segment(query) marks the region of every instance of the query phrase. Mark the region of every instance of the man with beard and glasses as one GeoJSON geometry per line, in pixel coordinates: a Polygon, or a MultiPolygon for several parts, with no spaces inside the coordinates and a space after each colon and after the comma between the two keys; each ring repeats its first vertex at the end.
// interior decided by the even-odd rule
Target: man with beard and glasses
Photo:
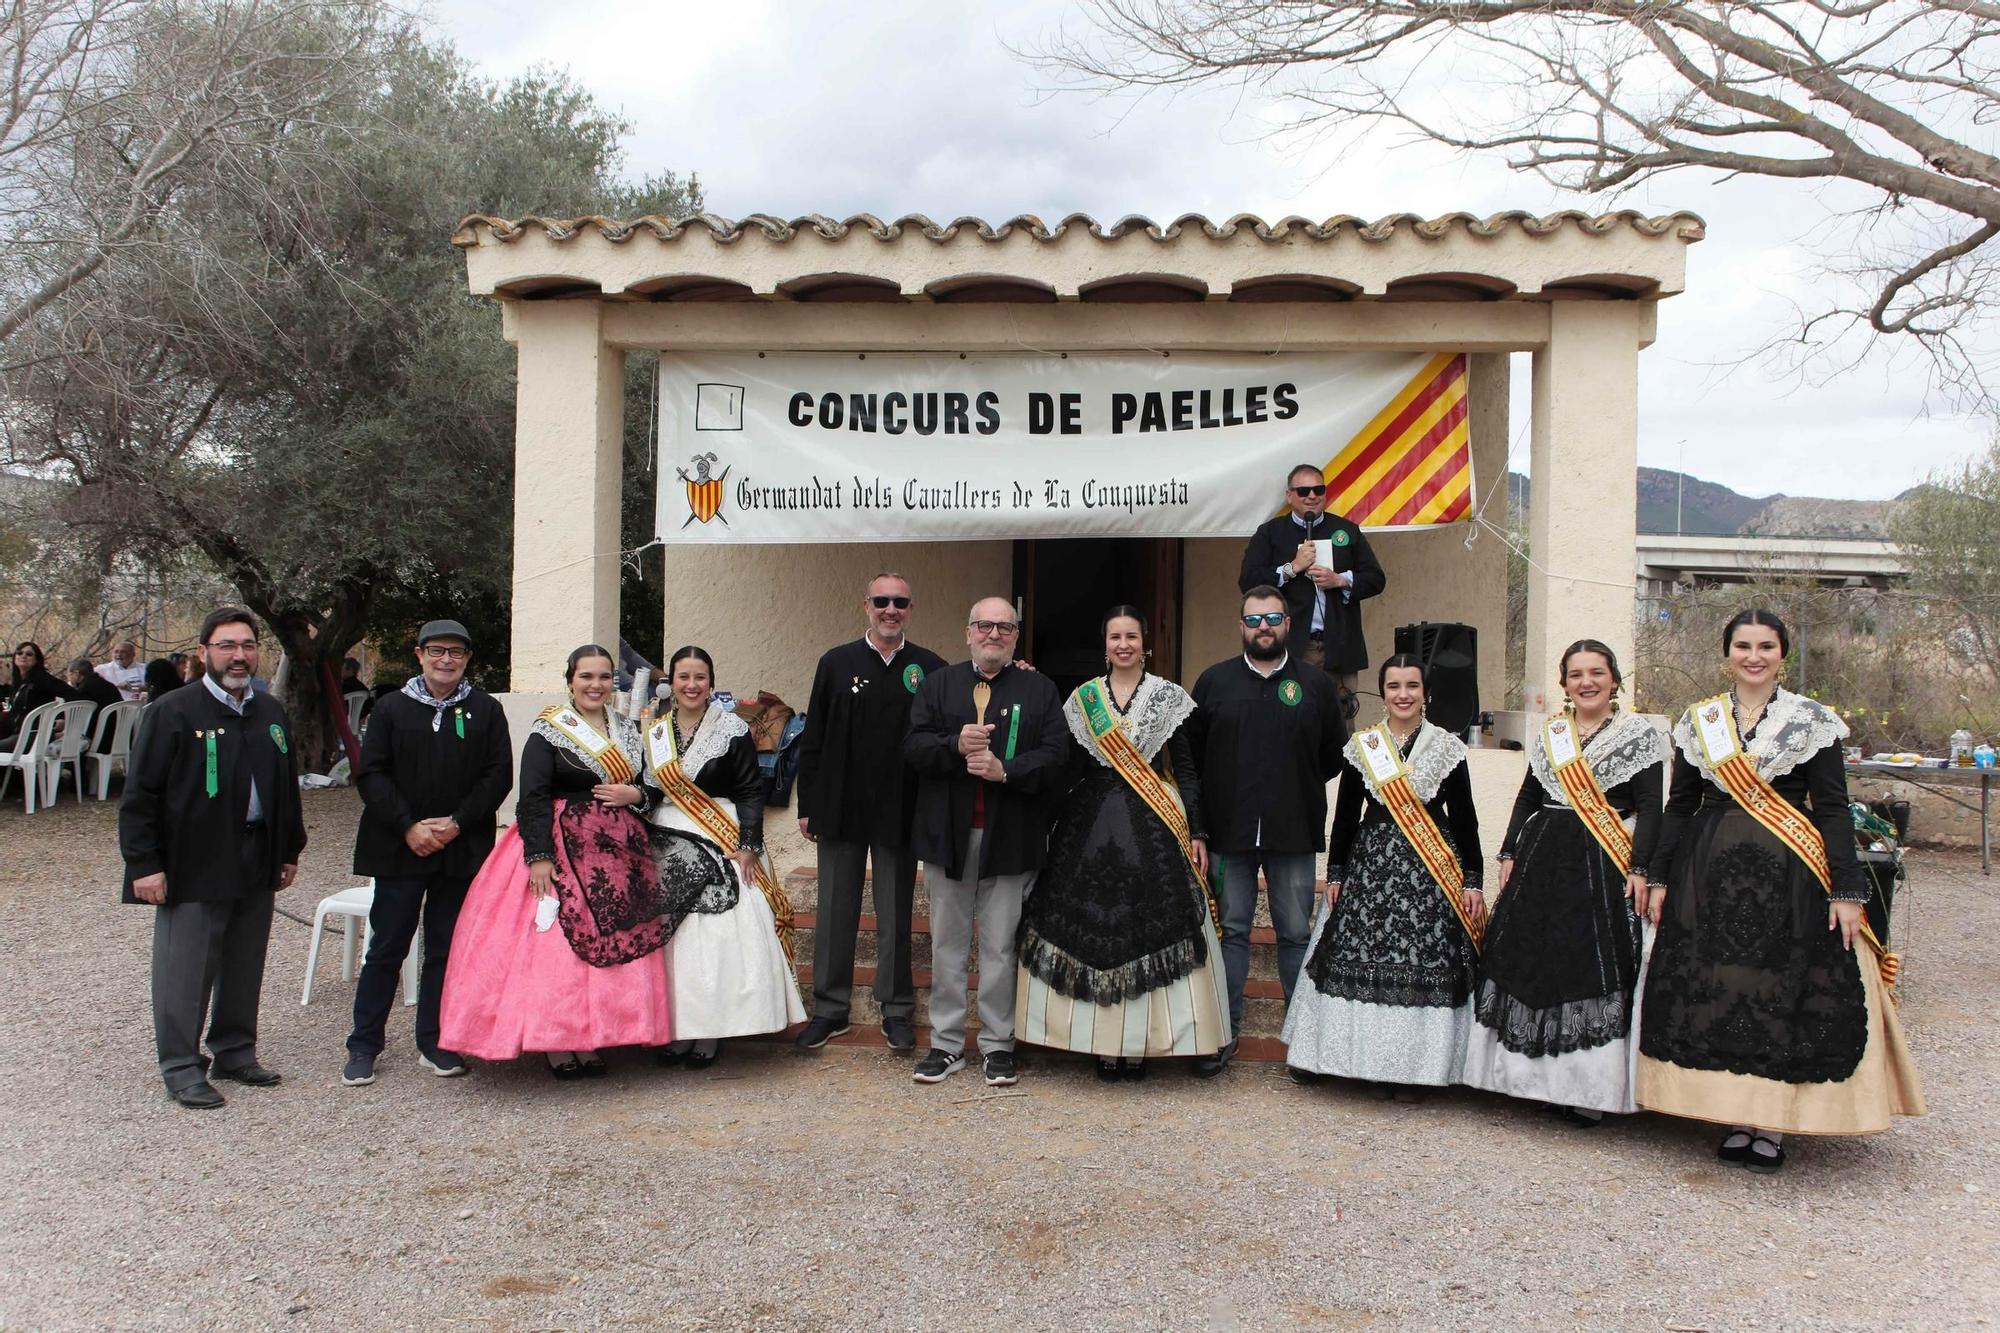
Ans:
{"type": "Polygon", "coordinates": [[[1016,938],[1023,900],[1044,862],[1053,795],[1064,777],[1070,741],[1060,695],[1049,679],[1012,662],[1020,626],[1010,601],[991,596],[972,606],[965,633],[971,659],[931,673],[918,688],[904,749],[917,785],[911,849],[924,864],[930,907],[933,971],[930,1010],[932,1046],[912,1071],[916,1082],[939,1083],[964,1066],[969,959],[976,922],[979,946],[979,1041],[986,1084],[1000,1087],[1015,1084],[1016,938]]]}
{"type": "Polygon", "coordinates": [[[258,628],[250,612],[227,606],[210,614],[199,629],[204,675],[152,704],[141,717],[119,813],[119,839],[126,870],[123,901],[156,906],[152,948],[152,1003],[159,1071],[172,1099],[191,1110],[221,1107],[225,1101],[207,1079],[210,1074],[253,1087],[276,1085],[281,1079],[256,1059],[258,1008],[275,892],[292,885],[306,840],[289,719],[275,699],[250,688],[258,660],[258,628]],[[208,1058],[199,1051],[206,1014],[208,1058]]]}
{"type": "Polygon", "coordinates": [[[871,581],[861,605],[868,625],[863,638],[828,650],[818,662],[800,744],[797,808],[799,830],[817,849],[818,892],[813,964],[814,1016],[796,1041],[802,1049],[816,1049],[847,1032],[865,871],[872,861],[877,950],[874,997],[881,1011],[885,1041],[892,1051],[915,1048],[915,994],[911,961],[912,906],[915,872],[910,833],[916,786],[902,756],[912,705],[922,681],[947,665],[939,655],[909,642],[905,634],[915,606],[910,584],[902,575],[885,571],[871,581]]]}
{"type": "MultiPolygon", "coordinates": [[[[1327,824],[1326,784],[1338,773],[1347,734],[1336,685],[1326,672],[1289,654],[1289,611],[1281,591],[1262,584],[1246,591],[1239,611],[1243,654],[1207,668],[1194,686],[1190,740],[1200,775],[1202,805],[1209,837],[1211,884],[1221,903],[1223,951],[1233,1034],[1240,1031],[1260,865],[1267,881],[1282,981],[1288,1005],[1308,941],[1314,897],[1316,854],[1324,849],[1327,824]]],[[[1237,1050],[1234,1039],[1220,1051],[1195,1063],[1195,1074],[1204,1078],[1219,1075],[1237,1050]]]]}
{"type": "Polygon", "coordinates": [[[452,936],[468,890],[496,841],[496,812],[513,785],[513,757],[507,720],[498,702],[466,681],[472,655],[469,631],[459,620],[439,619],[422,626],[415,655],[419,673],[377,704],[366,731],[355,776],[364,804],[355,842],[353,871],[375,879],[369,945],[357,985],[342,1081],[348,1087],[373,1083],[403,962],[422,923],[423,954],[414,1037],[419,1065],[440,1077],[462,1076],[469,1068],[460,1054],[439,1047],[440,1007],[452,936]]]}

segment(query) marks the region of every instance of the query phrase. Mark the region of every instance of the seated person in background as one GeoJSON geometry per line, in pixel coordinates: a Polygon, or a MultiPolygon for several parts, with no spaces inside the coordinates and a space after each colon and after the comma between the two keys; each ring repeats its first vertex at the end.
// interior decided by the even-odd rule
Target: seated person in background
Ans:
{"type": "Polygon", "coordinates": [[[146,664],[143,697],[147,703],[156,702],[166,694],[179,687],[183,682],[174,659],[166,657],[154,658],[146,664]]]}
{"type": "Polygon", "coordinates": [[[95,673],[117,688],[122,698],[129,700],[144,699],[145,669],[139,660],[139,651],[136,643],[128,639],[115,644],[111,660],[95,666],[95,673]]]}
{"type": "Polygon", "coordinates": [[[11,743],[19,732],[27,716],[41,705],[60,700],[70,700],[79,697],[74,690],[47,670],[44,655],[38,644],[24,641],[14,651],[11,675],[11,689],[4,718],[0,718],[0,742],[11,743]]]}
{"type": "MultiPolygon", "coordinates": [[[[97,705],[99,712],[111,705],[122,701],[123,696],[119,688],[96,671],[87,657],[78,657],[69,664],[66,674],[68,682],[78,696],[97,705]]],[[[95,748],[101,753],[109,750],[113,731],[107,728],[95,748]]],[[[97,715],[93,713],[90,726],[95,728],[97,715]]]]}

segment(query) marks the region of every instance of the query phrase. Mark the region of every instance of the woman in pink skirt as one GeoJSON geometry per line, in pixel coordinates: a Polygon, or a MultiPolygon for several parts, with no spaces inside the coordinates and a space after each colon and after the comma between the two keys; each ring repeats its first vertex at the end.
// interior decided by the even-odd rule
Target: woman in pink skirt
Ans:
{"type": "Polygon", "coordinates": [[[665,944],[657,874],[644,819],[643,754],[638,729],[606,708],[614,687],[614,663],[606,648],[588,644],[570,653],[566,673],[571,703],[548,709],[535,721],[522,752],[516,824],[502,836],[471,886],[456,927],[443,997],[440,1040],[443,1048],[490,1060],[512,1059],[527,1051],[546,1052],[551,1074],[560,1079],[602,1075],[601,1047],[665,1045],[673,1038],[667,978],[656,952],[665,944]]]}

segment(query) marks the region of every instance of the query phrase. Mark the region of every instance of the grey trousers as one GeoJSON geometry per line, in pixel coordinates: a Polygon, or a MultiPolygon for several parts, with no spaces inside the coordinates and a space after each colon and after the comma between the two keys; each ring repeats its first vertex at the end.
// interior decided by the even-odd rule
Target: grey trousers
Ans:
{"type": "Polygon", "coordinates": [[[208,1049],[218,1070],[236,1069],[255,1063],[259,1004],[275,894],[259,891],[228,901],[186,903],[156,907],[152,954],[151,995],[159,1070],[169,1091],[187,1087],[206,1079],[199,1048],[205,1018],[208,1049]]]}
{"type": "Polygon", "coordinates": [[[1017,970],[1016,936],[1024,898],[1034,882],[1034,872],[977,878],[984,830],[973,829],[966,854],[967,879],[951,880],[940,865],[925,863],[925,877],[930,903],[933,978],[929,1012],[933,1048],[956,1054],[964,1051],[969,959],[975,922],[979,941],[979,1047],[982,1053],[1013,1050],[1017,970]]]}
{"type": "Polygon", "coordinates": [[[814,1017],[845,1023],[849,1019],[865,867],[873,859],[872,897],[876,920],[877,958],[873,996],[884,1018],[914,1022],[915,998],[911,959],[911,931],[915,862],[908,848],[821,839],[817,841],[818,897],[813,959],[814,1017]]]}

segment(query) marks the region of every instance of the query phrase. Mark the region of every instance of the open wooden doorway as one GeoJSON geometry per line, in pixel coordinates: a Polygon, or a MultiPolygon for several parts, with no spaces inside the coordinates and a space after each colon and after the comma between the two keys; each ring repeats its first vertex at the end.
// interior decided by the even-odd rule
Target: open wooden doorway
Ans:
{"type": "Polygon", "coordinates": [[[1014,584],[1022,606],[1021,654],[1049,677],[1064,695],[1105,669],[1100,623],[1107,608],[1122,603],[1138,606],[1148,619],[1149,672],[1177,682],[1180,676],[1182,559],[1184,542],[1178,538],[1080,538],[1019,540],[1014,546],[1014,584]]]}

